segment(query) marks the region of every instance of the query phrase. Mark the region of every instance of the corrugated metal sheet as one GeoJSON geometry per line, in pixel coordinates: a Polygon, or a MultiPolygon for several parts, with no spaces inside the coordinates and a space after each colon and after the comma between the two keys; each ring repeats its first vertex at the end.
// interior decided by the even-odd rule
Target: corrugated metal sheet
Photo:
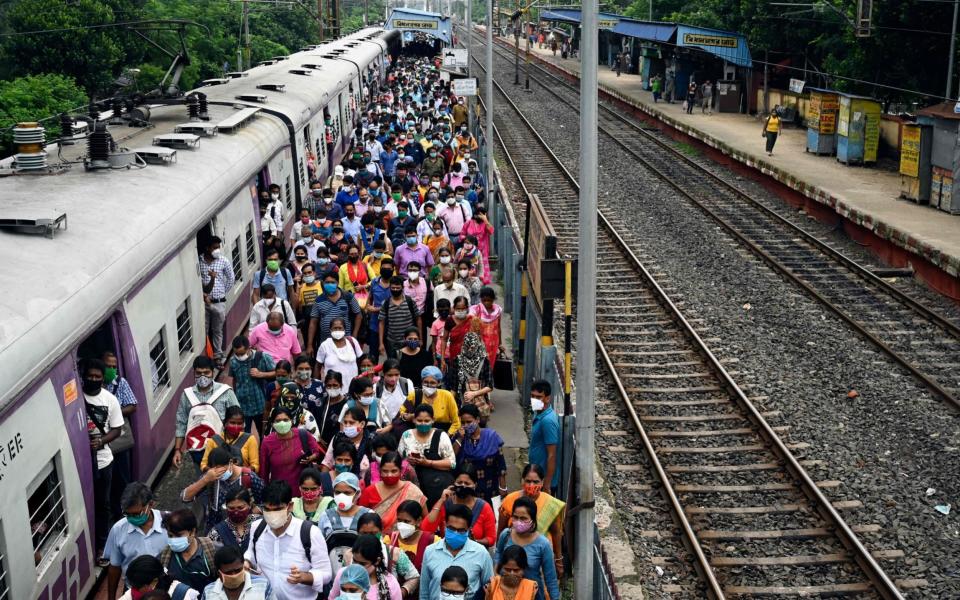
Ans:
{"type": "Polygon", "coordinates": [[[678,27],[672,23],[661,23],[637,21],[623,19],[611,30],[615,33],[644,40],[652,41],[665,42],[670,41],[678,27]]]}
{"type": "Polygon", "coordinates": [[[403,32],[412,31],[418,31],[433,36],[448,44],[452,43],[451,26],[450,18],[437,13],[405,8],[397,8],[392,11],[386,25],[387,30],[398,30],[403,32]],[[432,23],[432,25],[423,27],[409,26],[403,26],[403,21],[432,23]],[[400,27],[396,26],[399,21],[400,27]]]}
{"type": "MultiPolygon", "coordinates": [[[[579,24],[581,20],[581,11],[578,9],[552,9],[543,11],[540,16],[541,20],[551,21],[566,22],[579,24]]],[[[605,23],[612,24],[609,22],[617,22],[625,17],[611,13],[599,12],[598,19],[601,29],[605,23]]]]}
{"type": "Polygon", "coordinates": [[[676,39],[676,45],[684,47],[694,47],[719,57],[738,66],[752,68],[752,60],[745,36],[732,32],[694,27],[681,24],[677,26],[676,39]]]}

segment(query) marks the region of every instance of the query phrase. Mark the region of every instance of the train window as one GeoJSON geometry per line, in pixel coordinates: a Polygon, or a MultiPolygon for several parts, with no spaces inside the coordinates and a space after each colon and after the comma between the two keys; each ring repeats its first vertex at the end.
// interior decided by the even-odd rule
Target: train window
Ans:
{"type": "Polygon", "coordinates": [[[286,176],[286,185],[284,190],[285,196],[285,200],[286,206],[288,210],[293,210],[292,180],[291,176],[286,176]]]}
{"type": "Polygon", "coordinates": [[[241,251],[241,240],[240,236],[236,236],[231,253],[232,261],[232,266],[236,282],[242,281],[242,267],[243,263],[241,251]]]}
{"type": "Polygon", "coordinates": [[[9,596],[9,588],[7,574],[7,562],[4,554],[0,553],[0,600],[8,600],[9,596]]]}
{"type": "Polygon", "coordinates": [[[191,323],[190,306],[189,296],[180,306],[177,313],[176,322],[177,326],[178,348],[181,356],[193,351],[193,339],[191,323]]]}
{"type": "Polygon", "coordinates": [[[40,571],[44,565],[45,559],[53,556],[60,547],[61,538],[66,532],[67,527],[61,482],[56,467],[56,459],[50,461],[32,488],[28,490],[28,506],[35,563],[40,571]]]}
{"type": "Polygon", "coordinates": [[[152,389],[155,394],[160,390],[169,385],[169,367],[163,328],[162,328],[150,342],[149,351],[151,362],[151,367],[152,389]]]}
{"type": "Polygon", "coordinates": [[[252,265],[256,263],[256,233],[254,223],[251,219],[248,225],[246,233],[246,250],[247,262],[252,265]]]}

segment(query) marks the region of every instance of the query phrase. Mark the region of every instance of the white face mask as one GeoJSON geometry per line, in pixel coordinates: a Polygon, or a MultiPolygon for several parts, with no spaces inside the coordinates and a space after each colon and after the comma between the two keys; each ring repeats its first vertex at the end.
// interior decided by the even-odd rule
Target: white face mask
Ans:
{"type": "Polygon", "coordinates": [[[544,410],[545,406],[544,402],[537,398],[530,398],[530,404],[532,411],[540,411],[544,410]]]}
{"type": "Polygon", "coordinates": [[[466,319],[468,315],[469,314],[467,310],[458,310],[454,312],[456,318],[463,320],[461,319],[466,319]]]}
{"type": "Polygon", "coordinates": [[[440,591],[440,600],[464,600],[466,594],[454,594],[446,592],[440,591]]]}
{"type": "Polygon", "coordinates": [[[419,277],[419,271],[409,271],[408,274],[410,281],[417,281],[419,277]]]}
{"type": "Polygon", "coordinates": [[[375,399],[375,396],[361,396],[360,399],[360,403],[365,406],[371,406],[375,399]]]}
{"type": "Polygon", "coordinates": [[[343,330],[333,330],[335,331],[331,331],[331,337],[335,340],[340,340],[344,338],[345,336],[345,331],[343,330]]]}
{"type": "Polygon", "coordinates": [[[243,362],[247,361],[250,357],[250,353],[248,353],[241,356],[236,354],[234,356],[238,361],[243,362]]]}
{"type": "Polygon", "coordinates": [[[339,597],[345,600],[362,600],[362,592],[344,592],[342,590],[339,597]]]}
{"type": "Polygon", "coordinates": [[[416,526],[408,523],[396,522],[396,528],[401,538],[406,539],[413,535],[416,531],[416,526]]]}
{"type": "Polygon", "coordinates": [[[274,529],[278,529],[282,527],[287,523],[288,517],[288,509],[281,509],[283,510],[271,511],[266,511],[263,513],[263,517],[268,526],[274,529]]]}
{"type": "Polygon", "coordinates": [[[461,278],[467,278],[469,274],[469,270],[465,269],[462,269],[458,271],[461,278]]]}
{"type": "Polygon", "coordinates": [[[334,501],[336,504],[338,509],[342,511],[346,511],[352,508],[354,499],[353,495],[349,494],[334,494],[334,501]]]}
{"type": "Polygon", "coordinates": [[[438,388],[435,387],[423,386],[422,389],[424,395],[427,396],[431,397],[437,393],[438,389],[438,388]]]}
{"type": "Polygon", "coordinates": [[[441,256],[440,259],[440,263],[443,264],[448,264],[452,261],[450,256],[441,256]]]}
{"type": "Polygon", "coordinates": [[[446,199],[446,203],[451,206],[455,204],[456,204],[457,201],[455,197],[449,197],[446,199]]]}
{"type": "Polygon", "coordinates": [[[223,254],[222,250],[220,249],[216,249],[212,251],[211,255],[216,259],[222,258],[223,254]]]}

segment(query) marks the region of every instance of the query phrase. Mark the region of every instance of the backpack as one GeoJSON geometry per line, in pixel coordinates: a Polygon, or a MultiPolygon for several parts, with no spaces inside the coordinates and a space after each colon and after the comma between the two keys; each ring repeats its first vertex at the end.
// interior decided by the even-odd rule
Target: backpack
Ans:
{"type": "MultiPolygon", "coordinates": [[[[301,522],[299,535],[302,547],[303,547],[307,562],[312,564],[312,558],[311,551],[312,547],[311,534],[311,529],[314,525],[311,521],[306,519],[301,522]]],[[[265,530],[267,526],[266,521],[261,519],[257,527],[254,532],[250,543],[253,550],[254,561],[259,565],[257,558],[257,549],[256,545],[265,530]]]]}
{"type": "MultiPolygon", "coordinates": [[[[470,526],[471,529],[478,521],[484,505],[486,505],[486,501],[478,497],[475,502],[472,511],[470,526]]],[[[454,503],[452,499],[448,499],[444,505],[445,514],[449,514],[450,509],[453,507],[454,503]]]]}
{"type": "Polygon", "coordinates": [[[187,584],[180,582],[176,582],[174,589],[171,595],[171,600],[185,600],[188,594],[192,589],[187,584]]]}
{"type": "MultiPolygon", "coordinates": [[[[442,494],[445,489],[452,484],[454,477],[452,472],[422,466],[416,468],[421,491],[428,499],[428,505],[432,505],[442,494]]],[[[423,457],[429,460],[440,460],[439,445],[443,432],[436,429],[432,433],[431,442],[423,457]]]]}
{"type": "MultiPolygon", "coordinates": [[[[405,383],[407,379],[401,376],[398,381],[398,386],[399,386],[404,397],[408,396],[409,390],[405,383]]],[[[377,398],[381,398],[383,394],[384,390],[384,382],[382,379],[375,385],[375,393],[377,398]]]]}
{"type": "MultiPolygon", "coordinates": [[[[359,536],[356,530],[343,527],[342,521],[335,508],[331,507],[326,510],[327,517],[334,529],[325,538],[331,564],[336,573],[346,565],[346,556],[352,549],[354,543],[359,536]]],[[[359,515],[358,513],[353,522],[355,523],[359,515]]]]}
{"type": "Polygon", "coordinates": [[[186,388],[184,392],[191,406],[188,415],[184,443],[187,450],[202,450],[207,439],[212,437],[223,430],[223,422],[217,410],[212,404],[230,388],[222,384],[218,389],[214,390],[209,401],[205,403],[200,401],[193,387],[186,388]]]}
{"type": "Polygon", "coordinates": [[[243,432],[232,445],[227,443],[223,437],[218,434],[211,436],[217,447],[227,449],[238,464],[243,464],[242,449],[247,441],[251,436],[251,434],[247,432],[243,432]]]}

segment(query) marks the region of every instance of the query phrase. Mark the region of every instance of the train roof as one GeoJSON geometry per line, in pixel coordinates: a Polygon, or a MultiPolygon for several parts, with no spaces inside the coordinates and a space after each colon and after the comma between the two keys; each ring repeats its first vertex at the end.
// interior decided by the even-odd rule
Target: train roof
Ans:
{"type": "MultiPolygon", "coordinates": [[[[356,67],[346,61],[323,58],[333,49],[344,48],[342,56],[365,66],[377,55],[380,42],[360,43],[359,38],[377,36],[383,30],[367,29],[332,43],[294,54],[274,64],[251,68],[248,75],[221,85],[199,88],[208,94],[210,123],[218,124],[251,105],[262,109],[247,125],[232,132],[202,138],[195,149],[178,149],[175,163],[128,169],[85,171],[81,162],[87,145],[46,147],[52,165],[58,156],[72,164],[57,174],[0,176],[0,219],[27,219],[66,214],[67,229],[56,232],[55,237],[0,231],[0,276],[5,288],[0,304],[0,411],[58,358],[71,349],[119,305],[122,299],[215,215],[223,201],[233,196],[278,150],[291,142],[288,128],[276,115],[282,115],[299,128],[356,74],[356,67]],[[236,95],[259,92],[267,97],[263,103],[237,101],[236,95]],[[285,84],[287,92],[266,92],[255,87],[262,82],[285,84]],[[311,62],[321,66],[308,76],[289,72],[311,62]]],[[[132,149],[151,146],[154,136],[172,133],[177,125],[189,121],[183,104],[151,107],[150,127],[108,126],[117,145],[132,149]]]]}

